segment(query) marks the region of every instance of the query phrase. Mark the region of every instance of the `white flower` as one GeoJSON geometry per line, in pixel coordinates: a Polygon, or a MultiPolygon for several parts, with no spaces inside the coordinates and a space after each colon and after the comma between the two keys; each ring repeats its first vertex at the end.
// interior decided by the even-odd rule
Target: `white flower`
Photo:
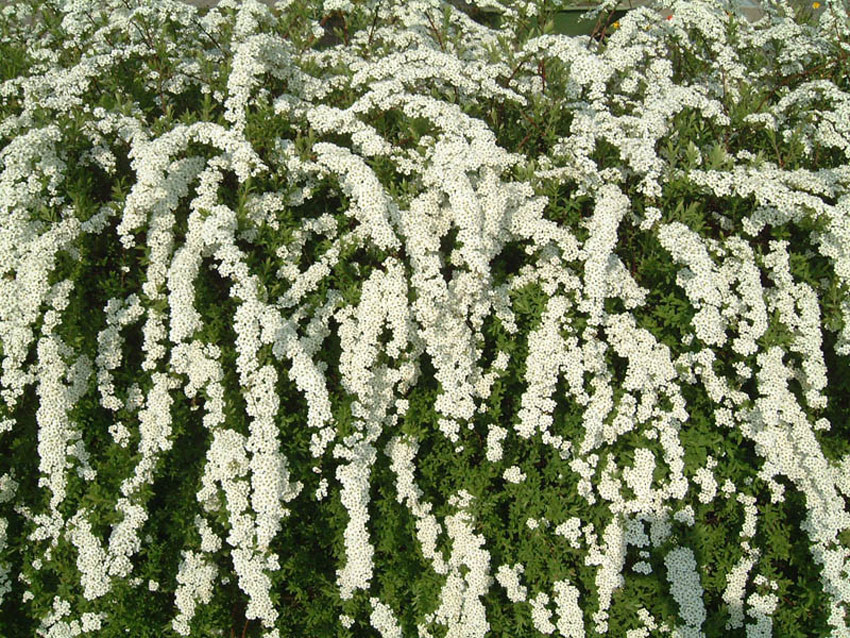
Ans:
{"type": "Polygon", "coordinates": [[[692,550],[685,547],[678,547],[668,552],[664,559],[667,572],[667,577],[671,587],[671,594],[678,605],[680,616],[689,628],[699,630],[706,618],[706,614],[703,602],[703,590],[696,570],[697,566],[692,550]]]}
{"type": "Polygon", "coordinates": [[[586,635],[582,609],[579,602],[580,594],[578,589],[566,580],[554,582],[555,601],[558,618],[555,626],[562,637],[567,638],[579,638],[586,635]]]}
{"type": "Polygon", "coordinates": [[[177,574],[178,587],[175,592],[175,603],[179,612],[172,622],[172,628],[180,635],[189,636],[191,631],[190,624],[195,614],[197,602],[208,603],[211,599],[213,591],[212,587],[217,571],[215,565],[205,561],[202,555],[191,551],[183,551],[177,574]]]}
{"type": "Polygon", "coordinates": [[[500,585],[505,588],[508,599],[514,602],[525,601],[527,596],[527,588],[521,584],[519,579],[524,570],[523,564],[517,564],[512,567],[505,565],[501,565],[498,569],[495,578],[500,585]]]}
{"type": "Polygon", "coordinates": [[[581,520],[577,517],[572,517],[555,527],[555,533],[567,539],[571,546],[576,549],[580,548],[581,528],[581,520]]]}
{"type": "Polygon", "coordinates": [[[371,624],[379,633],[384,638],[401,638],[403,633],[394,614],[389,606],[381,602],[375,597],[371,597],[370,602],[373,609],[370,619],[371,624]]]}
{"type": "Polygon", "coordinates": [[[549,595],[544,592],[540,592],[529,601],[532,609],[531,614],[532,618],[532,622],[536,630],[544,634],[550,634],[554,632],[557,627],[551,621],[551,611],[546,607],[550,601],[549,595]]]}
{"type": "Polygon", "coordinates": [[[521,470],[518,466],[512,466],[503,472],[503,478],[507,481],[513,483],[519,483],[523,482],[526,478],[526,476],[521,470]]]}

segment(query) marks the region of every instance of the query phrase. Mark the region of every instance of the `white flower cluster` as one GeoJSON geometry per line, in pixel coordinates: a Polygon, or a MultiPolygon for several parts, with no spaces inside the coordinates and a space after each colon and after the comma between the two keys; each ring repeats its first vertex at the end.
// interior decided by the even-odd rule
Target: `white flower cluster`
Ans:
{"type": "Polygon", "coordinates": [[[702,634],[701,628],[706,618],[706,614],[703,599],[704,594],[697,571],[697,565],[692,549],[685,547],[677,547],[666,554],[664,560],[671,594],[679,607],[679,613],[686,626],[680,628],[681,635],[688,635],[696,637],[702,634]]]}
{"type": "Polygon", "coordinates": [[[577,517],[573,517],[556,526],[554,532],[559,535],[565,538],[574,549],[580,549],[581,527],[581,520],[577,517]]]}
{"type": "Polygon", "coordinates": [[[384,450],[391,460],[391,468],[396,475],[396,500],[400,503],[405,503],[416,520],[416,532],[424,558],[432,561],[435,572],[439,574],[447,574],[449,568],[442,554],[436,550],[436,542],[443,529],[432,512],[432,503],[421,502],[422,491],[414,483],[414,465],[413,461],[418,450],[418,441],[393,437],[384,450]]]}
{"type": "Polygon", "coordinates": [[[587,223],[588,237],[582,249],[585,256],[585,263],[582,295],[584,299],[579,305],[579,310],[587,313],[589,326],[602,322],[604,313],[603,308],[605,299],[609,296],[609,274],[616,259],[612,254],[617,242],[618,227],[629,209],[629,198],[615,185],[606,185],[599,189],[593,214],[587,223]]]}
{"type": "Polygon", "coordinates": [[[764,594],[753,592],[747,599],[748,605],[747,610],[747,614],[752,617],[756,622],[747,624],[746,629],[748,638],[770,638],[773,634],[773,626],[772,615],[776,609],[779,599],[777,595],[772,593],[764,594]]]}
{"type": "MultiPolygon", "coordinates": [[[[75,454],[69,451],[77,445],[82,446],[81,434],[70,420],[68,414],[76,402],[84,395],[88,380],[93,370],[90,359],[84,355],[80,355],[72,366],[65,365],[64,357],[73,356],[73,349],[54,333],[60,322],[61,312],[68,306],[70,293],[74,285],[71,280],[64,280],[54,285],[47,294],[51,309],[45,313],[42,330],[43,335],[38,341],[37,347],[39,380],[37,390],[39,405],[36,416],[39,427],[38,442],[39,470],[42,475],[39,479],[39,487],[49,487],[51,492],[50,508],[54,513],[65,498],[67,482],[65,471],[73,466],[66,457],[75,455],[86,464],[87,455],[81,446],[75,454]],[[65,379],[72,383],[67,386],[65,379]]],[[[91,468],[84,467],[88,479],[95,478],[91,468]]]]}
{"type": "Polygon", "coordinates": [[[447,636],[456,637],[482,638],[488,633],[490,626],[486,618],[486,610],[480,598],[487,594],[493,579],[489,574],[490,553],[483,548],[485,541],[484,537],[473,532],[474,520],[468,511],[473,496],[464,490],[450,497],[450,503],[458,509],[457,513],[446,518],[446,530],[452,541],[452,552],[448,561],[449,571],[440,594],[440,604],[436,611],[426,616],[426,620],[447,626],[447,636]],[[465,574],[460,570],[465,567],[465,574]]]}
{"type": "Polygon", "coordinates": [[[700,486],[700,491],[698,498],[701,503],[706,504],[712,501],[716,495],[717,491],[717,482],[711,470],[717,466],[717,462],[713,457],[709,455],[706,461],[706,465],[697,469],[693,479],[694,483],[700,486]]]}
{"type": "Polygon", "coordinates": [[[93,600],[107,593],[109,589],[109,580],[107,576],[107,555],[97,538],[92,534],[90,522],[86,518],[86,512],[82,510],[68,521],[68,538],[77,550],[77,567],[80,573],[85,599],[93,600]]]}
{"type": "Polygon", "coordinates": [[[371,624],[378,632],[382,638],[402,638],[402,631],[392,610],[389,606],[383,603],[377,597],[371,597],[370,602],[373,609],[370,619],[371,624]]]}
{"type": "Polygon", "coordinates": [[[603,535],[603,543],[600,547],[595,538],[589,538],[589,550],[585,558],[585,564],[598,566],[595,581],[599,598],[599,606],[592,616],[595,624],[595,630],[600,633],[605,633],[608,629],[609,610],[614,591],[624,584],[623,569],[625,562],[627,545],[622,524],[616,518],[606,526],[603,535]]]}
{"type": "Polygon", "coordinates": [[[649,638],[652,631],[659,630],[667,631],[666,625],[662,627],[658,624],[650,613],[644,608],[642,607],[638,609],[637,614],[644,626],[634,629],[626,631],[626,638],[649,638]]]}
{"type": "MultiPolygon", "coordinates": [[[[11,572],[11,567],[8,563],[0,562],[0,605],[8,593],[12,592],[12,585],[10,576],[11,572]]],[[[0,551],[4,551],[8,543],[8,521],[4,518],[0,518],[0,551]]]]}
{"type": "Polygon", "coordinates": [[[516,429],[521,438],[529,438],[539,430],[545,443],[550,444],[557,450],[568,444],[558,435],[552,435],[551,428],[556,401],[551,398],[555,390],[560,370],[564,367],[566,356],[566,344],[560,334],[563,318],[569,306],[568,298],[560,296],[550,298],[540,327],[529,335],[529,354],[526,361],[526,374],[527,388],[522,396],[516,429]]]}
{"type": "MultiPolygon", "coordinates": [[[[747,579],[757,560],[758,499],[722,476],[712,455],[686,477],[682,431],[691,419],[682,386],[699,384],[708,396],[715,424],[753,441],[773,503],[783,499],[785,477],[806,499],[805,531],[830,604],[829,622],[837,636],[847,634],[849,553],[839,540],[850,526],[848,460],[831,464],[814,433],[830,430],[828,352],[850,353],[850,172],[850,96],[831,80],[806,77],[812,60],[833,59],[849,32],[836,2],[807,28],[773,6],[760,24],[737,23],[713,1],[676,1],[669,21],[644,8],[630,12],[605,42],[547,34],[528,40],[515,39],[544,5],[535,2],[395,0],[368,10],[349,0],[315,0],[324,17],[280,28],[292,2],[224,1],[204,14],[180,2],[77,0],[57,8],[68,42],[41,42],[30,30],[12,29],[30,60],[25,76],[3,81],[0,164],[0,397],[0,435],[25,436],[16,411],[32,385],[36,402],[39,507],[19,503],[14,471],[0,475],[0,505],[9,502],[44,555],[32,567],[39,572],[65,535],[86,603],[103,604],[117,577],[141,585],[135,570],[151,491],[181,429],[171,421],[185,398],[202,412],[206,442],[195,523],[201,546],[183,550],[176,578],[174,631],[190,636],[197,605],[209,603],[224,550],[248,599],[246,617],[260,620],[268,638],[278,633],[273,591],[281,560],[271,549],[302,486],[281,447],[291,408],[279,388],[291,381],[308,406],[292,427],[307,425],[317,475],[329,452],[337,460],[340,501],[348,517],[337,584],[343,601],[367,591],[371,625],[383,636],[402,635],[395,613],[376,596],[369,507],[379,450],[389,458],[398,500],[414,518],[419,549],[443,582],[438,607],[417,630],[436,621],[453,637],[483,636],[490,630],[483,601],[491,585],[488,540],[476,530],[469,493],[462,490],[448,501],[457,511],[440,522],[415,480],[418,440],[398,433],[427,356],[435,371],[437,428],[459,451],[468,450],[490,395],[513,355],[501,349],[486,373],[482,361],[491,322],[513,336],[530,313],[519,300],[525,286],[539,287],[548,299],[529,331],[517,420],[486,426],[486,461],[500,464],[510,427],[526,442],[537,435],[576,472],[578,495],[610,516],[599,544],[593,526],[572,515],[554,529],[596,569],[594,629],[605,633],[615,591],[624,584],[627,546],[641,547],[634,571],[650,574],[649,550],[670,540],[674,523],[697,525],[694,504],[732,497],[743,507],[742,557],[726,580],[729,629],[746,628],[748,636],[770,635],[778,598],[761,575],[747,597],[747,579]],[[649,294],[619,249],[636,228],[662,245],[677,270],[676,281],[696,314],[678,356],[639,320],[649,294]],[[113,227],[121,253],[121,283],[141,290],[108,297],[93,354],[67,336],[67,316],[77,316],[90,283],[66,274],[83,271],[90,239],[113,227]],[[88,449],[79,416],[92,391],[115,419],[103,427],[131,464],[120,480],[106,539],[95,534],[95,515],[68,484],[74,470],[85,495],[105,460],[88,449]],[[141,63],[136,79],[162,112],[173,114],[177,97],[194,88],[223,112],[220,122],[158,119],[119,91],[114,109],[86,104],[86,96],[103,92],[99,79],[141,63]],[[234,307],[232,344],[207,343],[198,283],[211,275],[224,282],[234,307]],[[695,117],[722,131],[727,147],[751,129],[775,141],[776,160],[679,139],[681,119],[695,117]],[[723,239],[709,239],[665,199],[670,185],[696,189],[721,202],[705,221],[719,224],[723,239]],[[134,178],[127,194],[97,208],[67,191],[80,168],[108,175],[116,193],[126,158],[134,178]],[[730,128],[743,94],[777,70],[794,84],[767,97],[762,112],[743,116],[744,134],[730,128]],[[506,129],[492,124],[520,108],[530,133],[515,149],[505,149],[506,129]],[[580,431],[573,441],[558,433],[559,401],[580,406],[580,431]],[[564,187],[581,207],[580,240],[558,216],[564,187]],[[680,81],[671,54],[684,49],[704,69],[697,81],[680,81]],[[141,370],[128,370],[129,329],[143,317],[141,370]],[[501,35],[458,10],[457,5],[501,13],[501,35]],[[800,281],[799,261],[818,257],[829,269],[823,281],[800,281]],[[801,147],[804,161],[824,167],[786,169],[779,145],[801,147]],[[350,400],[350,436],[338,435],[336,390],[350,400]],[[759,236],[790,223],[804,236],[800,246],[759,236]],[[506,276],[501,262],[509,246],[525,249],[526,263],[506,276]],[[631,464],[621,464],[610,446],[642,437],[654,444],[630,446],[631,464]],[[344,41],[327,47],[330,17],[344,21],[344,41]],[[338,291],[338,274],[350,268],[361,280],[338,291]],[[339,338],[339,361],[325,361],[330,335],[339,338]],[[277,140],[265,137],[259,111],[269,112],[277,140]],[[787,344],[759,350],[763,338],[787,334],[787,344]],[[444,530],[452,544],[448,560],[436,545],[444,530]],[[254,193],[257,177],[277,183],[270,192],[254,193]],[[770,49],[777,64],[749,63],[770,49]],[[388,255],[379,266],[367,263],[377,250],[388,255]],[[230,388],[231,347],[238,388],[230,388]],[[230,417],[243,404],[248,419],[230,417]]],[[[578,587],[563,580],[529,598],[521,564],[499,567],[495,576],[513,603],[528,602],[538,632],[584,635],[578,587]]],[[[693,551],[679,546],[663,559],[683,624],[673,633],[697,636],[707,616],[693,551]]],[[[53,638],[99,631],[108,615],[88,611],[72,620],[70,602],[57,596],[37,631],[53,638]]],[[[530,488],[519,464],[500,473],[516,492],[530,488]]],[[[664,630],[645,610],[633,638],[664,630]]],[[[0,602],[14,585],[10,567],[0,563],[0,602]]],[[[9,546],[9,520],[0,516],[0,551],[9,546]]],[[[330,480],[320,475],[314,498],[327,500],[330,480]]],[[[39,589],[21,574],[26,602],[39,589]]],[[[528,530],[540,530],[548,521],[524,516],[528,530]]],[[[7,16],[27,14],[24,6],[5,9],[7,16]]],[[[151,592],[170,584],[147,580],[151,592]]]]}
{"type": "Polygon", "coordinates": [[[526,474],[522,472],[518,466],[514,465],[506,469],[503,473],[503,479],[511,483],[518,484],[523,482],[527,478],[526,474]]]}
{"type": "Polygon", "coordinates": [[[253,34],[238,43],[233,53],[233,68],[228,77],[227,84],[228,96],[224,102],[225,110],[224,116],[232,125],[233,130],[243,135],[246,124],[246,108],[250,100],[252,89],[259,84],[258,76],[268,72],[280,79],[288,79],[292,76],[291,49],[287,42],[267,34],[253,34]]]}
{"type": "Polygon", "coordinates": [[[545,634],[551,634],[555,631],[556,627],[551,621],[552,612],[547,607],[550,601],[550,596],[546,593],[541,591],[529,601],[531,608],[531,615],[534,628],[539,632],[545,634]]]}
{"type": "Polygon", "coordinates": [[[98,354],[95,360],[97,371],[98,390],[101,394],[101,403],[105,408],[116,411],[125,406],[115,395],[115,389],[111,371],[120,367],[122,360],[122,345],[121,330],[139,319],[145,311],[137,295],[132,294],[125,300],[111,299],[105,307],[107,327],[98,333],[98,354]]]}
{"type": "Polygon", "coordinates": [[[698,310],[693,319],[696,337],[708,345],[721,346],[726,343],[727,322],[721,314],[722,301],[730,296],[728,284],[719,274],[704,242],[699,235],[680,222],[675,222],[661,226],[657,237],[664,248],[669,251],[675,261],[686,266],[677,276],[677,284],[683,288],[694,306],[698,310]]]}
{"type": "Polygon", "coordinates": [[[765,265],[770,269],[769,276],[776,284],[775,290],[766,292],[767,311],[778,313],[781,321],[794,335],[790,350],[799,354],[802,359],[801,369],[794,375],[802,384],[805,398],[808,405],[816,409],[826,408],[827,400],[823,393],[827,383],[827,371],[822,350],[822,327],[820,311],[816,292],[806,282],[795,283],[790,272],[789,257],[787,251],[788,241],[770,241],[771,252],[764,259],[765,265]]]}
{"type": "Polygon", "coordinates": [[[378,248],[384,249],[399,248],[400,244],[390,223],[391,213],[391,206],[389,198],[374,173],[362,159],[348,150],[329,143],[319,143],[312,147],[317,156],[317,163],[330,173],[340,175],[342,191],[352,199],[352,206],[346,214],[358,220],[363,233],[367,235],[378,248]]]}
{"type": "Polygon", "coordinates": [[[580,591],[566,579],[554,583],[555,598],[554,596],[558,618],[556,622],[556,627],[561,636],[565,638],[579,638],[586,635],[582,609],[579,603],[580,591]]]}
{"type": "Polygon", "coordinates": [[[499,462],[503,456],[503,451],[502,442],[507,436],[507,429],[497,425],[494,425],[490,427],[487,437],[486,444],[487,445],[486,456],[487,460],[493,463],[499,462]]]}
{"type": "Polygon", "coordinates": [[[376,458],[376,449],[367,442],[361,442],[351,452],[353,457],[350,463],[337,467],[336,477],[341,483],[340,500],[350,516],[344,534],[346,557],[345,567],[337,570],[337,580],[340,590],[340,595],[343,600],[351,599],[356,589],[368,589],[373,573],[373,561],[374,549],[369,540],[369,534],[366,526],[369,519],[368,507],[369,497],[369,477],[370,469],[376,458]]]}
{"type": "Polygon", "coordinates": [[[63,599],[58,596],[54,596],[52,609],[42,620],[36,631],[38,636],[45,638],[70,638],[98,631],[102,629],[103,622],[106,616],[104,613],[84,612],[79,620],[63,620],[71,614],[71,605],[69,601],[63,599]]]}
{"type": "Polygon", "coordinates": [[[525,601],[527,597],[527,589],[520,581],[520,575],[524,572],[525,566],[519,563],[511,567],[507,565],[500,565],[495,576],[497,582],[506,590],[506,594],[509,600],[516,603],[525,601]]]}
{"type": "Polygon", "coordinates": [[[191,621],[194,617],[198,602],[205,603],[210,601],[213,593],[213,584],[218,571],[216,566],[205,559],[202,553],[190,551],[184,551],[178,568],[177,581],[178,585],[175,595],[175,601],[179,612],[172,622],[172,628],[179,634],[185,636],[191,635],[191,621]]]}
{"type": "Polygon", "coordinates": [[[340,313],[336,316],[341,323],[339,333],[342,349],[339,365],[343,385],[348,392],[359,397],[359,402],[365,405],[370,403],[377,386],[376,381],[375,360],[382,345],[389,356],[398,358],[407,346],[411,323],[406,302],[407,290],[401,265],[393,258],[387,261],[386,272],[377,270],[363,283],[360,302],[355,312],[340,313]],[[388,344],[381,344],[377,341],[385,323],[392,332],[392,337],[388,344]]]}
{"type": "Polygon", "coordinates": [[[726,625],[726,629],[736,629],[742,627],[744,623],[744,596],[747,585],[747,579],[760,554],[759,550],[750,547],[748,542],[744,554],[726,576],[726,587],[723,591],[723,600],[729,611],[729,619],[726,625]]]}

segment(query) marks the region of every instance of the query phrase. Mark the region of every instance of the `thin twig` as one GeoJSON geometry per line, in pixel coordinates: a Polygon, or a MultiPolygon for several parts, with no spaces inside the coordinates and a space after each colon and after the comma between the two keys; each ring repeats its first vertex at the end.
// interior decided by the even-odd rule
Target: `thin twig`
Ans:
{"type": "MultiPolygon", "coordinates": [[[[95,21],[88,10],[83,9],[83,12],[94,27],[98,27],[99,26],[95,21]]],[[[112,49],[115,49],[115,46],[108,36],[109,35],[103,34],[104,39],[105,39],[112,49]]]]}
{"type": "Polygon", "coordinates": [[[445,52],[445,46],[442,37],[440,33],[437,29],[429,13],[425,13],[426,16],[431,27],[435,34],[439,44],[442,51],[445,52]]]}
{"type": "MultiPolygon", "coordinates": [[[[315,34],[311,34],[310,38],[307,41],[301,48],[300,53],[303,54],[309,46],[311,46],[316,39],[315,34]]],[[[329,14],[320,19],[319,26],[323,28],[332,15],[333,14],[329,14]]]]}
{"type": "Polygon", "coordinates": [[[775,136],[771,130],[770,133],[769,138],[773,147],[777,157],[777,161],[780,169],[784,169],[784,162],[777,144],[775,136]]]}
{"type": "Polygon", "coordinates": [[[529,139],[531,137],[532,133],[530,130],[520,142],[517,147],[517,151],[521,150],[525,144],[529,139]]]}
{"type": "Polygon", "coordinates": [[[522,65],[526,63],[531,54],[528,54],[525,59],[522,59],[515,67],[510,75],[505,81],[504,87],[508,89],[508,84],[511,82],[519,70],[522,66],[522,65]]]}
{"type": "Polygon", "coordinates": [[[545,94],[546,88],[546,77],[545,58],[538,63],[538,71],[541,77],[542,83],[542,94],[546,95],[545,94]]]}
{"type": "Polygon", "coordinates": [[[610,10],[607,14],[603,25],[601,14],[597,19],[597,21],[591,33],[591,37],[588,41],[588,50],[591,45],[597,38],[601,39],[605,36],[607,29],[614,14],[614,10],[610,10]]]}
{"type": "Polygon", "coordinates": [[[534,119],[530,117],[527,113],[523,112],[522,114],[524,118],[536,128],[538,132],[541,136],[543,135],[543,131],[535,121],[534,119]]]}
{"type": "Polygon", "coordinates": [[[371,27],[370,29],[367,47],[371,47],[375,30],[377,25],[378,17],[378,6],[376,3],[374,15],[371,27]]]}
{"type": "Polygon", "coordinates": [[[148,29],[146,21],[144,31],[141,27],[135,20],[133,23],[141,35],[145,42],[151,50],[156,61],[157,85],[158,96],[160,100],[160,108],[164,114],[165,112],[165,98],[162,89],[162,71],[164,67],[157,48],[154,45],[148,29]]]}
{"type": "Polygon", "coordinates": [[[198,26],[200,29],[212,42],[220,51],[224,52],[224,50],[215,38],[211,35],[206,30],[201,23],[198,17],[198,26]]]}
{"type": "Polygon", "coordinates": [[[848,55],[847,51],[843,51],[839,56],[832,60],[798,73],[790,75],[780,79],[776,87],[766,93],[753,113],[759,113],[766,100],[773,95],[779,87],[784,86],[795,80],[806,78],[812,74],[821,70],[827,67],[833,66],[846,60],[848,55]]]}

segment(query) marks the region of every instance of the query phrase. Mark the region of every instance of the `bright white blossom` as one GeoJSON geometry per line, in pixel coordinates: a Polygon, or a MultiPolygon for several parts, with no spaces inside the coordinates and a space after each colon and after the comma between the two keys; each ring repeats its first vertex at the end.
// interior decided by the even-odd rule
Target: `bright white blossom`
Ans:
{"type": "MultiPolygon", "coordinates": [[[[816,570],[832,637],[848,634],[850,456],[835,457],[847,411],[835,402],[850,349],[850,94],[835,80],[850,32],[847,9],[834,1],[800,14],[784,2],[766,3],[764,21],[744,21],[733,3],[676,0],[659,18],[657,7],[635,7],[597,38],[560,36],[543,25],[545,1],[223,0],[208,10],[172,0],[77,0],[57,4],[48,30],[18,24],[34,18],[28,3],[10,3],[2,17],[11,73],[0,86],[0,446],[11,451],[0,473],[0,603],[35,601],[37,635],[49,638],[96,634],[120,621],[114,599],[119,581],[153,596],[173,595],[172,631],[187,636],[200,631],[196,617],[221,585],[237,585],[248,621],[257,621],[265,638],[282,636],[283,574],[292,569],[289,526],[339,524],[341,553],[332,566],[343,628],[368,625],[384,638],[402,637],[410,612],[386,586],[384,511],[393,511],[412,534],[404,546],[438,582],[430,613],[415,619],[418,636],[485,637],[493,583],[546,635],[584,636],[586,612],[597,633],[613,633],[618,592],[630,578],[655,577],[660,558],[677,618],[666,625],[642,608],[624,638],[703,635],[706,573],[680,535],[703,524],[706,509],[733,507],[741,525],[726,536],[740,546],[721,595],[730,629],[770,637],[785,602],[761,565],[760,532],[773,522],[765,507],[799,496],[804,508],[799,529],[816,570]],[[539,580],[492,531],[494,490],[505,489],[528,551],[592,568],[591,582],[539,580]],[[147,565],[162,552],[160,508],[176,485],[192,489],[174,529],[187,528],[175,565],[147,565]],[[733,440],[756,454],[759,468],[733,483],[724,449],[733,440]],[[480,465],[459,478],[452,462],[434,457],[446,451],[480,465]],[[551,534],[542,501],[569,503],[551,534]],[[15,542],[29,545],[19,574],[15,542]]],[[[619,3],[605,0],[589,13],[599,19],[619,3]]]]}

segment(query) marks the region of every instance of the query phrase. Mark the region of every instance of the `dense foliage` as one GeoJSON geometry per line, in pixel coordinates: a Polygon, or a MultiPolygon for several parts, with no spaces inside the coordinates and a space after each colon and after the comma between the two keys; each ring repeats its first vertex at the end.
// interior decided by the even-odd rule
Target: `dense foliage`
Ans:
{"type": "Polygon", "coordinates": [[[223,1],[207,11],[172,0],[28,0],[1,9],[0,31],[0,636],[408,636],[466,638],[489,636],[850,636],[850,366],[850,9],[847,2],[765,2],[765,18],[751,24],[731,2],[696,0],[648,4],[613,22],[611,0],[600,3],[594,38],[553,33],[555,3],[539,0],[339,0],[223,1]]]}

